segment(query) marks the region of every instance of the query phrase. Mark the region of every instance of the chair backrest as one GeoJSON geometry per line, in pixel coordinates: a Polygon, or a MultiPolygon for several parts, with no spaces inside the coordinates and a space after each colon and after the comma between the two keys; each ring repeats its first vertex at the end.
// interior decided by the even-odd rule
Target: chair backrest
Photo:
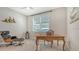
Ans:
{"type": "Polygon", "coordinates": [[[54,35],[54,31],[52,30],[50,30],[46,32],[46,35],[54,35]]]}

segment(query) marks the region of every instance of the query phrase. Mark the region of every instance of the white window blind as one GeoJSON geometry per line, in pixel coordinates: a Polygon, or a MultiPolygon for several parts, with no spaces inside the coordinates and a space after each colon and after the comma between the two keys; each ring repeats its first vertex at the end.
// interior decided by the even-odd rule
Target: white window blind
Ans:
{"type": "Polygon", "coordinates": [[[33,16],[33,32],[45,32],[49,30],[49,15],[47,14],[40,14],[42,15],[37,15],[33,16]]]}

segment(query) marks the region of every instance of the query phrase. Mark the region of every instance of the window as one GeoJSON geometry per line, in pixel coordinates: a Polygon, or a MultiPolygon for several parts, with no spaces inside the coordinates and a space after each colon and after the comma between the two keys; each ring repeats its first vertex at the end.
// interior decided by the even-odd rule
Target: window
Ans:
{"type": "Polygon", "coordinates": [[[49,30],[49,19],[48,15],[44,14],[39,15],[33,16],[33,32],[45,32],[49,30]]]}

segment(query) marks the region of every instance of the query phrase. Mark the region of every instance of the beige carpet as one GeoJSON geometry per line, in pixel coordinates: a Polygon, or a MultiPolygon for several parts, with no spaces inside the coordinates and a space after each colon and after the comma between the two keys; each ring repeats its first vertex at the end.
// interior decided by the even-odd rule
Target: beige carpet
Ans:
{"type": "MultiPolygon", "coordinates": [[[[5,47],[0,47],[0,51],[35,51],[35,40],[29,39],[27,41],[27,38],[24,42],[23,46],[10,46],[6,47],[4,46],[5,47]]],[[[62,48],[62,44],[64,43],[60,42],[59,41],[59,46],[57,46],[57,42],[55,40],[54,42],[51,49],[50,44],[50,42],[45,42],[45,46],[43,41],[40,41],[39,45],[40,43],[39,48],[38,52],[39,51],[63,51],[62,48]]],[[[65,51],[69,51],[69,50],[65,45],[65,51]]]]}

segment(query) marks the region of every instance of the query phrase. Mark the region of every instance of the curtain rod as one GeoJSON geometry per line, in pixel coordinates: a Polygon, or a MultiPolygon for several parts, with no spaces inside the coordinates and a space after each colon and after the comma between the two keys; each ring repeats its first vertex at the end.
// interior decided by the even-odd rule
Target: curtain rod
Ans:
{"type": "Polygon", "coordinates": [[[47,11],[35,14],[29,16],[31,16],[38,15],[49,12],[52,12],[52,10],[48,11],[47,11]]]}

